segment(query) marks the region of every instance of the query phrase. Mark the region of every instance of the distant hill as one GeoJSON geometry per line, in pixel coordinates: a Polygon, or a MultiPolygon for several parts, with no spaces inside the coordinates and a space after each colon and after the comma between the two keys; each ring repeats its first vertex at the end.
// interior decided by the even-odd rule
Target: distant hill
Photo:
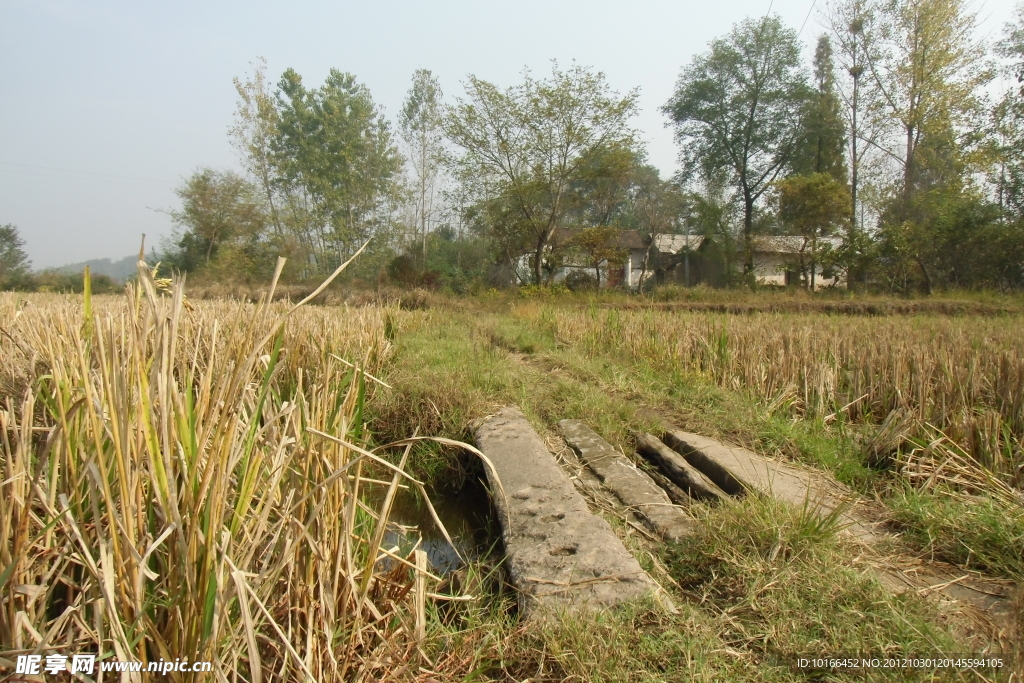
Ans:
{"type": "Polygon", "coordinates": [[[58,267],[51,270],[63,273],[78,274],[84,271],[85,266],[89,266],[91,273],[105,275],[122,282],[136,273],[138,256],[131,255],[116,261],[107,258],[90,260],[58,267]]]}

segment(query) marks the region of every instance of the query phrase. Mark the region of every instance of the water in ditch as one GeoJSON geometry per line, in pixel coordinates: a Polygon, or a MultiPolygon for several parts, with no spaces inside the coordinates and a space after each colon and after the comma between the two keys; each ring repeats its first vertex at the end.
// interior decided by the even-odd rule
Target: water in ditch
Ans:
{"type": "MultiPolygon", "coordinates": [[[[428,492],[432,504],[451,541],[444,534],[433,518],[426,504],[419,495],[410,490],[400,490],[393,504],[384,541],[385,549],[397,547],[397,556],[406,557],[416,547],[426,553],[431,573],[444,577],[463,567],[465,563],[479,559],[490,550],[495,540],[500,534],[495,527],[489,495],[480,483],[471,482],[457,491],[438,491],[428,492]]],[[[369,504],[377,511],[383,501],[383,492],[372,496],[369,504]]]]}

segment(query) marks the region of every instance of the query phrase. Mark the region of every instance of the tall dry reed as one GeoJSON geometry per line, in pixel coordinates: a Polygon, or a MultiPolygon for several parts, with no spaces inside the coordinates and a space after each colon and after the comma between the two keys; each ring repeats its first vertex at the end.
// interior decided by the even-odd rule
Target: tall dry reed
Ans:
{"type": "MultiPolygon", "coordinates": [[[[287,319],[284,305],[186,301],[180,283],[161,293],[150,272],[141,270],[139,285],[118,298],[0,295],[0,667],[12,666],[17,654],[91,652],[123,660],[210,660],[217,680],[311,680],[380,679],[406,666],[422,633],[426,586],[421,555],[399,556],[382,544],[393,491],[411,479],[381,454],[365,450],[363,408],[370,395],[362,370],[373,374],[389,356],[388,309],[300,308],[287,319]],[[373,485],[390,492],[368,498],[385,501],[373,510],[360,492],[373,485]],[[378,479],[365,476],[372,462],[378,479]]],[[[193,674],[171,674],[184,681],[193,674]]]]}

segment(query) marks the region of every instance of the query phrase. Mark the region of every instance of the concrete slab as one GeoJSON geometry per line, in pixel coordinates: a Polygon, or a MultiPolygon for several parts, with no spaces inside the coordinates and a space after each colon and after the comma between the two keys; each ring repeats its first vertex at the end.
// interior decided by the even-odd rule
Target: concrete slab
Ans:
{"type": "MultiPolygon", "coordinates": [[[[672,430],[664,435],[665,442],[722,487],[732,490],[738,486],[783,500],[795,506],[811,505],[824,515],[842,507],[841,524],[854,539],[869,545],[884,541],[888,534],[877,529],[871,520],[880,515],[863,513],[872,507],[852,491],[826,474],[814,472],[764,458],[746,449],[687,432],[672,430]]],[[[887,563],[874,567],[874,574],[885,588],[894,593],[913,591],[919,595],[937,593],[977,610],[967,615],[983,628],[997,635],[997,640],[1007,633],[1014,609],[1015,584],[933,561],[893,562],[890,557],[887,563]]]]}
{"type": "Polygon", "coordinates": [[[707,502],[716,502],[727,496],[717,486],[700,471],[693,467],[681,456],[656,438],[648,434],[634,433],[637,449],[640,454],[658,466],[669,479],[695,500],[707,502]]]}
{"type": "Polygon", "coordinates": [[[604,486],[615,494],[620,501],[639,516],[651,530],[668,540],[678,540],[692,531],[692,520],[683,510],[673,504],[664,490],[627,458],[616,450],[583,422],[576,420],[562,420],[557,424],[566,441],[579,457],[599,478],[604,486]]]}
{"type": "Polygon", "coordinates": [[[507,407],[480,423],[475,430],[476,445],[494,465],[487,473],[493,489],[498,489],[494,476],[500,481],[506,498],[494,501],[501,523],[510,579],[519,591],[521,613],[529,617],[566,609],[602,609],[655,594],[660,588],[625,548],[604,519],[593,514],[522,413],[516,407],[507,407]]]}
{"type": "Polygon", "coordinates": [[[826,515],[841,507],[845,510],[841,516],[841,523],[848,532],[860,541],[871,542],[878,540],[879,536],[867,523],[852,511],[859,497],[847,487],[828,476],[764,458],[744,448],[728,444],[704,436],[671,429],[662,437],[665,443],[684,457],[689,464],[699,470],[723,490],[733,495],[744,490],[756,491],[796,506],[809,505],[821,514],[826,515]]]}

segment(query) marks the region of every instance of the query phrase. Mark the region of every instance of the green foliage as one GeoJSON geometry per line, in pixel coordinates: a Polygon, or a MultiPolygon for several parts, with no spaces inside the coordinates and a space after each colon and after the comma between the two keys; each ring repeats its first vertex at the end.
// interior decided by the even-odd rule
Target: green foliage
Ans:
{"type": "Polygon", "coordinates": [[[458,294],[464,294],[482,289],[484,280],[490,267],[489,256],[490,246],[486,239],[475,236],[457,237],[449,226],[442,226],[427,236],[428,256],[425,269],[421,268],[416,245],[408,252],[394,257],[387,266],[387,274],[390,281],[402,287],[421,287],[446,290],[458,294]]]}
{"type": "Polygon", "coordinates": [[[496,220],[488,221],[495,229],[498,244],[505,247],[510,261],[515,261],[522,250],[511,251],[508,247],[530,245],[533,253],[532,270],[535,285],[543,282],[545,250],[556,229],[561,227],[578,198],[572,198],[573,184],[598,175],[593,163],[597,156],[617,148],[632,148],[636,137],[627,122],[637,111],[635,90],[623,97],[612,91],[604,75],[577,65],[563,71],[554,63],[550,79],[538,80],[527,73],[522,83],[504,90],[472,75],[466,84],[467,98],[459,100],[444,121],[447,137],[464,151],[454,162],[462,183],[496,220]]]}
{"type": "Polygon", "coordinates": [[[322,87],[312,90],[305,88],[298,73],[290,68],[282,75],[276,100],[278,123],[270,145],[276,176],[275,182],[285,190],[298,220],[298,236],[319,274],[330,272],[387,222],[386,214],[395,192],[402,159],[393,141],[390,125],[374,103],[367,86],[357,83],[353,75],[332,69],[322,87]]]}
{"type": "Polygon", "coordinates": [[[416,200],[414,224],[418,224],[423,250],[423,266],[425,271],[428,246],[427,235],[437,216],[436,198],[444,154],[442,124],[442,93],[438,79],[427,69],[419,69],[414,73],[413,82],[399,116],[399,130],[409,152],[409,157],[414,173],[412,193],[416,200]]]}
{"type": "MultiPolygon", "coordinates": [[[[32,291],[47,292],[80,293],[84,291],[83,272],[71,273],[54,270],[45,270],[32,276],[30,280],[32,291]]],[[[92,294],[107,294],[116,293],[123,290],[122,286],[112,278],[102,274],[90,273],[90,286],[92,294]]]]}
{"type": "Polygon", "coordinates": [[[616,245],[616,239],[618,232],[615,228],[604,226],[584,228],[571,238],[566,245],[566,249],[571,253],[575,252],[577,260],[581,257],[585,263],[594,269],[597,287],[600,288],[601,280],[600,270],[602,265],[606,264],[610,267],[621,264],[629,253],[616,245]]]}
{"type": "Polygon", "coordinates": [[[794,155],[791,165],[793,173],[807,175],[821,173],[830,175],[836,182],[845,184],[847,180],[847,165],[844,151],[846,143],[846,127],[842,117],[841,102],[836,87],[832,45],[828,35],[822,35],[817,42],[814,59],[814,91],[805,104],[803,114],[804,135],[794,155]]]}
{"type": "Polygon", "coordinates": [[[662,108],[676,125],[676,136],[682,147],[680,154],[685,177],[711,178],[728,168],[730,181],[744,210],[744,268],[749,274],[753,269],[754,206],[771,184],[790,164],[805,133],[798,120],[810,96],[806,74],[800,63],[800,50],[795,31],[783,25],[777,16],[767,16],[758,20],[748,19],[734,26],[727,36],[713,40],[708,51],[694,58],[681,75],[672,99],[662,108]]]}
{"type": "Polygon", "coordinates": [[[891,218],[883,222],[878,245],[879,259],[877,269],[889,289],[902,292],[922,291],[927,293],[936,288],[969,288],[1020,289],[1024,283],[1024,222],[1002,217],[998,206],[974,191],[955,192],[937,190],[916,197],[914,207],[917,218],[898,222],[891,218]]]}
{"type": "Polygon", "coordinates": [[[809,175],[795,175],[776,182],[778,213],[783,223],[792,233],[803,236],[809,263],[805,259],[805,251],[798,253],[802,283],[813,291],[816,285],[817,264],[822,261],[819,253],[818,238],[829,234],[846,222],[850,199],[848,187],[827,173],[816,173],[809,175]]]}
{"type": "Polygon", "coordinates": [[[1006,27],[1003,39],[997,44],[997,54],[1009,61],[1002,70],[1008,80],[1016,81],[1017,86],[1009,88],[993,110],[992,116],[995,129],[998,159],[990,171],[991,182],[996,186],[999,204],[1006,211],[1017,218],[1024,217],[1024,5],[1018,7],[1015,21],[1006,27]]]}
{"type": "Polygon", "coordinates": [[[812,237],[829,235],[845,221],[849,200],[849,192],[847,187],[826,173],[814,173],[809,175],[794,175],[776,182],[777,197],[779,216],[785,226],[791,229],[793,233],[812,237]]]}
{"type": "Polygon", "coordinates": [[[887,132],[888,136],[879,138],[891,159],[897,160],[902,176],[899,190],[908,211],[913,209],[914,195],[944,186],[957,190],[967,179],[965,175],[987,161],[976,122],[983,117],[984,105],[981,90],[993,77],[984,46],[975,37],[977,18],[966,0],[909,0],[882,4],[880,18],[885,44],[870,72],[880,94],[869,114],[878,130],[887,132]]]}
{"type": "Polygon", "coordinates": [[[23,248],[25,243],[20,236],[18,228],[12,224],[0,225],[0,289],[26,289],[29,279],[29,269],[31,262],[23,248]]]}
{"type": "Polygon", "coordinates": [[[268,243],[267,216],[258,188],[232,171],[220,172],[207,168],[195,172],[175,191],[182,202],[182,208],[170,213],[176,229],[170,243],[165,249],[164,261],[169,267],[185,272],[205,270],[212,274],[217,270],[229,272],[236,278],[257,277],[273,269],[273,246],[268,243]]]}

